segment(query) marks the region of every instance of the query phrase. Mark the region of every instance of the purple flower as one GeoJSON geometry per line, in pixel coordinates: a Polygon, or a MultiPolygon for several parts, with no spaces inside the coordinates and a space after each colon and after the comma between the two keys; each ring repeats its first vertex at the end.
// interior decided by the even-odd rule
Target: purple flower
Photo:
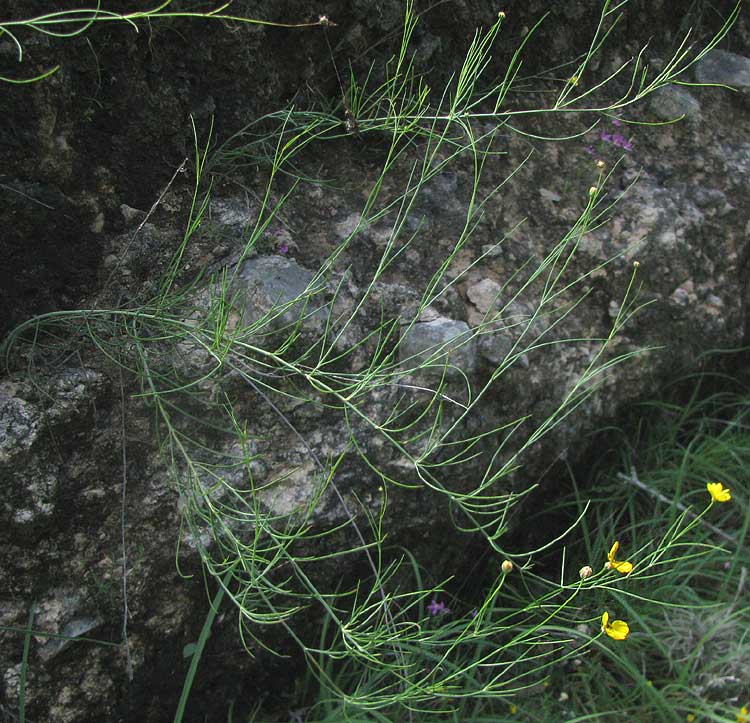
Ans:
{"type": "Polygon", "coordinates": [[[444,602],[438,602],[434,597],[427,607],[428,613],[432,616],[451,613],[450,607],[449,609],[444,602]]]}
{"type": "Polygon", "coordinates": [[[627,151],[632,151],[633,147],[631,142],[619,133],[612,136],[612,143],[617,146],[627,151]]]}
{"type": "Polygon", "coordinates": [[[289,248],[288,244],[284,243],[282,243],[277,247],[277,252],[280,254],[285,255],[289,252],[289,248]]]}
{"type": "Polygon", "coordinates": [[[612,118],[611,120],[612,124],[619,127],[622,126],[622,121],[616,118],[612,118]]]}
{"type": "Polygon", "coordinates": [[[629,152],[633,150],[632,142],[619,133],[611,134],[601,130],[600,135],[600,139],[605,142],[621,148],[629,152]]]}
{"type": "Polygon", "coordinates": [[[584,148],[585,152],[589,154],[590,155],[595,155],[596,152],[594,147],[591,145],[589,145],[584,148]]]}

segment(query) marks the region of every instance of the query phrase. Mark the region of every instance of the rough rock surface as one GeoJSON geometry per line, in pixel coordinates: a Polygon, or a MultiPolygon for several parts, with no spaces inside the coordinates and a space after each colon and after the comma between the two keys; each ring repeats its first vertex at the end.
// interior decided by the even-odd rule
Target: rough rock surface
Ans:
{"type": "MultiPolygon", "coordinates": [[[[474,165],[459,162],[431,179],[404,216],[398,250],[375,283],[371,273],[394,242],[394,216],[387,213],[360,228],[363,202],[383,160],[383,138],[346,135],[311,153],[301,177],[321,176],[323,183],[303,183],[265,228],[259,219],[290,187],[264,199],[266,171],[215,166],[213,199],[201,224],[193,229],[171,286],[185,292],[173,310],[181,336],[171,347],[152,323],[175,255],[181,247],[192,198],[191,113],[203,140],[213,114],[217,146],[246,124],[291,102],[303,108],[321,94],[333,106],[341,93],[321,27],[305,30],[192,24],[182,20],[132,31],[111,24],[62,43],[30,34],[23,66],[2,46],[2,74],[40,71],[60,61],[62,70],[41,84],[2,89],[3,221],[0,324],[5,331],[36,313],[81,308],[89,311],[35,339],[33,326],[13,349],[0,388],[0,713],[13,717],[19,695],[23,633],[33,608],[34,633],[25,691],[30,721],[171,720],[187,666],[186,647],[196,641],[208,607],[200,572],[200,548],[221,549],[205,523],[181,530],[181,514],[191,505],[188,477],[216,507],[238,498],[251,506],[248,479],[263,487],[256,495],[270,515],[287,516],[315,500],[313,526],[344,524],[351,509],[379,510],[382,480],[352,450],[352,440],[391,477],[416,483],[412,467],[354,414],[345,420],[323,387],[286,379],[282,359],[344,379],[382,358],[384,382],[357,401],[364,414],[385,422],[436,378],[400,377],[403,360],[441,346],[479,389],[502,367],[505,375],[481,398],[476,424],[498,427],[525,414],[542,420],[563,401],[592,363],[618,315],[636,262],[640,309],[611,342],[611,355],[656,347],[605,374],[592,397],[523,457],[524,467],[502,482],[518,490],[540,480],[555,459],[580,457],[587,435],[612,420],[628,402],[650,394],[677,368],[690,369],[701,351],[747,343],[750,257],[750,127],[745,98],[714,88],[665,87],[651,100],[593,120],[558,115],[548,124],[521,126],[530,136],[498,130],[499,155],[487,157],[480,194],[472,196],[474,165]],[[192,383],[169,397],[183,405],[177,431],[194,434],[200,474],[171,463],[164,419],[149,402],[150,380],[178,387],[186,378],[192,383]],[[253,350],[254,368],[234,359],[223,341],[308,287],[315,280],[311,305],[291,303],[266,335],[233,338],[253,350]],[[567,289],[550,302],[556,316],[537,313],[547,277],[530,275],[563,240],[576,251],[561,277],[567,289]],[[565,236],[589,201],[589,188],[599,185],[603,224],[578,238],[565,236]],[[468,242],[452,256],[474,203],[502,184],[502,191],[489,198],[468,242]],[[444,291],[423,303],[432,276],[450,256],[444,291]],[[214,415],[229,408],[240,435],[211,430],[214,415]],[[341,458],[336,489],[325,487],[320,464],[341,458]],[[231,309],[216,303],[222,272],[232,279],[231,309]],[[318,276],[322,261],[350,236],[352,243],[318,276]],[[684,115],[691,122],[661,126],[640,125],[684,115]],[[256,226],[262,229],[250,255],[244,244],[256,226]],[[477,335],[456,349],[468,331],[477,335]],[[549,134],[569,140],[541,142],[549,134]],[[151,349],[145,361],[134,349],[151,349]]],[[[294,671],[257,648],[252,660],[238,640],[234,613],[218,618],[191,701],[196,720],[225,720],[229,701],[248,711],[257,696],[271,689],[270,714],[283,718],[294,671]]],[[[422,554],[447,578],[476,550],[445,521],[445,498],[424,487],[392,490],[386,525],[394,540],[422,554]]],[[[402,2],[332,2],[326,10],[339,25],[329,30],[341,68],[352,58],[356,72],[391,56],[381,39],[398,36],[402,2]]],[[[496,4],[468,1],[441,4],[427,14],[414,39],[423,65],[445,79],[454,69],[478,25],[492,21],[496,4]]],[[[557,3],[526,68],[540,70],[582,53],[593,21],[589,2],[557,3]]],[[[607,74],[664,26],[662,57],[677,36],[669,2],[632,3],[599,70],[607,74]]],[[[695,71],[698,81],[748,87],[745,20],[695,71]]],[[[246,2],[246,14],[292,22],[311,19],[309,4],[291,0],[269,10],[268,3],[246,2]]],[[[518,42],[548,4],[540,1],[509,13],[508,37],[518,42]]],[[[409,183],[413,167],[404,161],[383,182],[383,199],[395,199],[409,183]]],[[[8,2],[1,17],[44,12],[45,2],[8,2]]],[[[320,577],[338,581],[362,570],[334,563],[322,567],[320,577]]],[[[445,397],[463,401],[464,377],[446,374],[445,397]]],[[[252,523],[240,516],[227,523],[226,534],[253,534],[252,523]]],[[[491,456],[498,440],[492,438],[477,450],[491,456]]],[[[283,634],[272,630],[273,642],[283,649],[283,634]]]]}
{"type": "Polygon", "coordinates": [[[399,351],[402,364],[407,367],[415,365],[427,365],[420,373],[441,375],[444,371],[449,374],[454,366],[468,373],[473,372],[476,364],[476,342],[472,338],[470,328],[466,322],[439,316],[433,319],[418,321],[405,331],[399,351]]]}
{"type": "Polygon", "coordinates": [[[750,58],[745,56],[723,50],[714,50],[699,62],[696,66],[696,77],[699,83],[714,84],[720,84],[739,89],[745,89],[750,88],[750,58]]]}

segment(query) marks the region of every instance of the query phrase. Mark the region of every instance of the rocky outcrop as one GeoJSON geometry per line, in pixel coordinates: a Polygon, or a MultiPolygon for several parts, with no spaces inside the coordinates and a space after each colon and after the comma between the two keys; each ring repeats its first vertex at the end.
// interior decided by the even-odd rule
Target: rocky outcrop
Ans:
{"type": "MultiPolygon", "coordinates": [[[[0,382],[0,667],[4,682],[3,711],[15,710],[20,690],[24,631],[30,619],[34,632],[24,690],[31,718],[57,720],[169,720],[208,607],[199,571],[204,560],[215,562],[214,576],[240,545],[258,545],[258,564],[286,550],[279,540],[291,529],[301,530],[300,560],[312,551],[327,558],[304,578],[327,591],[372,573],[365,555],[334,553],[359,548],[380,515],[390,543],[404,545],[445,580],[488,543],[458,531],[453,522],[489,495],[510,496],[540,482],[555,494],[546,472],[558,459],[579,460],[592,433],[707,349],[734,347],[746,342],[750,156],[746,97],[717,87],[665,86],[647,99],[610,112],[474,118],[471,133],[491,141],[493,153],[452,159],[450,143],[424,165],[426,135],[414,134],[402,156],[380,177],[390,135],[382,129],[347,133],[344,120],[307,146],[280,181],[268,167],[288,114],[236,137],[237,130],[291,100],[298,109],[314,108],[321,93],[334,106],[340,94],[324,31],[340,68],[389,57],[393,47],[371,46],[397,32],[402,3],[334,3],[328,11],[337,26],[299,30],[167,22],[136,35],[109,25],[61,45],[47,40],[29,45],[29,68],[62,61],[62,70],[43,83],[6,90],[3,129],[5,214],[3,302],[7,329],[40,311],[57,311],[7,344],[8,373],[0,382]],[[206,171],[213,195],[195,195],[189,114],[195,119],[200,149],[213,114],[216,126],[206,171]]],[[[283,691],[297,671],[255,648],[252,661],[237,638],[235,609],[229,605],[212,630],[210,665],[191,698],[197,717],[222,720],[232,699],[242,711],[267,688],[274,691],[266,708],[283,720],[289,705],[283,691]],[[250,670],[254,684],[235,683],[250,670]]],[[[454,70],[475,29],[498,11],[458,1],[427,11],[414,40],[424,67],[435,66],[435,87],[454,70]]],[[[561,3],[539,40],[555,57],[529,57],[528,72],[578,54],[593,22],[588,3],[561,3]]],[[[607,76],[666,19],[659,2],[632,6],[595,72],[607,76]]],[[[690,79],[745,89],[747,57],[719,48],[700,62],[690,79]]],[[[523,507],[498,516],[489,538],[510,545],[523,537],[523,507]]],[[[528,3],[523,16],[508,17],[507,36],[519,42],[543,3],[528,3]]],[[[258,617],[252,631],[285,652],[289,643],[280,626],[264,629],[258,617]]],[[[274,18],[315,22],[305,4],[289,1],[274,18]]],[[[549,92],[589,81],[554,78],[541,81],[549,92]]],[[[252,599],[254,567],[232,592],[252,599]]],[[[317,633],[317,609],[300,612],[300,626],[317,633]]],[[[670,30],[649,68],[664,68],[670,30]]],[[[287,584],[286,569],[262,584],[287,584]]],[[[521,111],[529,97],[521,93],[511,99],[521,111]]]]}

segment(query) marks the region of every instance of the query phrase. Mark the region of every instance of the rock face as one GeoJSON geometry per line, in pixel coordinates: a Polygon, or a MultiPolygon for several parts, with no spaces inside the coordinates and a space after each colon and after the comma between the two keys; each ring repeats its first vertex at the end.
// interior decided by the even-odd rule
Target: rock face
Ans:
{"type": "MultiPolygon", "coordinates": [[[[404,3],[331,2],[326,10],[337,25],[324,30],[297,0],[269,10],[266,2],[242,5],[248,14],[288,23],[312,22],[307,29],[154,21],[138,35],[112,23],[63,44],[28,33],[25,64],[4,54],[1,75],[63,66],[41,83],[3,89],[3,257],[0,322],[8,330],[39,312],[56,312],[6,339],[0,399],[0,664],[4,712],[18,708],[24,631],[30,619],[34,630],[25,687],[29,720],[172,720],[184,677],[208,608],[200,571],[207,561],[218,578],[240,549],[253,559],[231,585],[255,659],[249,657],[237,635],[236,606],[226,604],[214,625],[190,702],[194,719],[226,720],[230,701],[239,715],[270,690],[267,717],[289,720],[295,663],[277,663],[252,636],[285,653],[294,651],[281,626],[265,626],[263,594],[291,608],[280,587],[302,596],[308,583],[329,595],[372,574],[362,540],[381,526],[390,544],[404,546],[439,580],[465,571],[467,560],[492,542],[523,545],[523,507],[493,517],[492,533],[465,534],[473,507],[541,482],[555,460],[581,458],[585,438],[706,349],[735,347],[747,341],[750,145],[746,98],[714,88],[665,86],[647,100],[607,112],[525,119],[529,94],[510,94],[502,116],[484,112],[437,150],[430,134],[407,127],[397,154],[387,155],[394,129],[363,108],[356,129],[329,113],[341,94],[324,33],[328,33],[336,64],[363,79],[372,60],[382,68],[397,44],[404,3]],[[196,195],[190,115],[194,118],[203,182],[196,195]],[[290,531],[295,533],[296,577],[287,568],[290,531]],[[455,152],[470,128],[477,155],[455,152]],[[334,117],[306,136],[299,124],[334,117]],[[535,435],[550,418],[558,422],[544,437],[535,435]],[[685,115],[685,123],[648,126],[685,115]],[[204,155],[212,117],[215,137],[204,155]]],[[[497,10],[469,0],[438,5],[421,19],[414,40],[418,69],[433,68],[432,89],[459,67],[475,26],[494,22],[497,10]]],[[[542,88],[550,98],[605,78],[662,26],[653,69],[660,69],[676,34],[667,3],[632,3],[604,55],[578,80],[551,80],[542,88]]],[[[581,56],[596,25],[590,2],[557,3],[524,72],[581,56]]],[[[746,88],[749,58],[717,48],[693,70],[698,81],[746,88]]],[[[513,49],[549,4],[537,1],[511,13],[503,30],[513,49]]],[[[292,620],[317,644],[322,610],[306,602],[292,620]]],[[[593,98],[603,106],[627,90],[629,75],[593,98]]],[[[9,2],[9,17],[45,12],[43,3],[9,2]]],[[[725,42],[737,51],[747,39],[747,24],[739,24],[725,42]]],[[[495,78],[513,52],[503,46],[489,68],[495,78]]]]}
{"type": "Polygon", "coordinates": [[[405,367],[422,366],[420,373],[428,375],[455,374],[458,369],[469,373],[473,372],[476,365],[476,343],[472,336],[470,328],[466,322],[442,317],[438,317],[428,321],[418,321],[406,330],[399,348],[401,362],[405,367]]]}
{"type": "Polygon", "coordinates": [[[699,62],[696,67],[696,77],[699,83],[721,84],[740,89],[750,88],[750,58],[745,56],[723,50],[714,50],[699,62]]]}
{"type": "Polygon", "coordinates": [[[262,319],[267,318],[270,326],[281,326],[293,324],[301,317],[305,319],[305,326],[318,333],[322,331],[326,317],[325,311],[321,306],[319,297],[323,285],[316,281],[313,273],[297,264],[294,260],[278,257],[259,257],[243,263],[235,278],[235,284],[242,323],[247,325],[256,324],[262,319]]]}
{"type": "Polygon", "coordinates": [[[694,96],[684,89],[676,86],[665,86],[654,93],[650,101],[650,108],[657,118],[664,121],[673,121],[677,119],[684,118],[687,122],[695,124],[699,123],[701,119],[701,106],[694,96]]]}

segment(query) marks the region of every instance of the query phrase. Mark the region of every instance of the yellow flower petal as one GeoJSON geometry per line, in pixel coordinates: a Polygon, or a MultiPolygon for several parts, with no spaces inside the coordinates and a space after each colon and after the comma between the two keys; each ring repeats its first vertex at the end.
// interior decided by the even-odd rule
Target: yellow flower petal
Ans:
{"type": "Polygon", "coordinates": [[[631,572],[633,568],[632,562],[624,561],[612,561],[612,567],[622,574],[627,574],[631,572]]]}
{"type": "Polygon", "coordinates": [[[621,641],[626,639],[630,632],[630,628],[626,622],[621,620],[614,620],[610,625],[608,612],[604,612],[602,618],[602,630],[610,637],[615,640],[621,641]]]}
{"type": "Polygon", "coordinates": [[[627,574],[633,570],[633,566],[630,562],[624,561],[618,561],[614,558],[619,549],[619,541],[615,541],[612,546],[608,554],[608,560],[607,567],[615,569],[622,574],[627,574]]]}
{"type": "Polygon", "coordinates": [[[711,483],[707,483],[707,489],[713,501],[718,502],[726,502],[732,500],[730,490],[724,487],[721,482],[715,482],[711,483]]]}

